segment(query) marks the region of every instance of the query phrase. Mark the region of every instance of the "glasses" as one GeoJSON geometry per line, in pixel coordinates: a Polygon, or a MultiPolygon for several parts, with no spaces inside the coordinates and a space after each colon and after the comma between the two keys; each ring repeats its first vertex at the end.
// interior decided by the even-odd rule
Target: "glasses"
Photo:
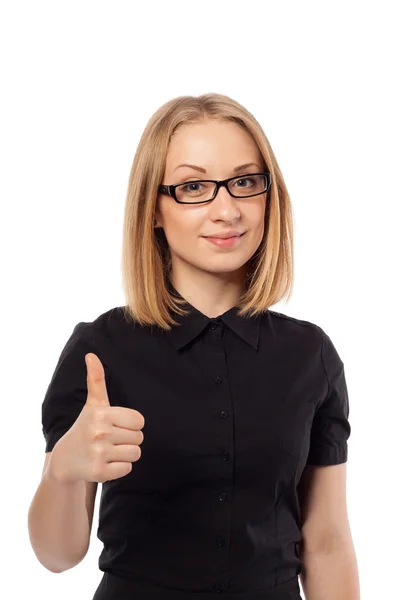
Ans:
{"type": "Polygon", "coordinates": [[[160,185],[158,189],[159,193],[164,193],[173,197],[176,202],[187,204],[196,204],[208,202],[215,198],[221,186],[225,186],[229,194],[234,197],[239,198],[251,197],[265,193],[269,190],[271,183],[271,174],[267,172],[253,173],[221,180],[195,180],[173,185],[160,185]]]}

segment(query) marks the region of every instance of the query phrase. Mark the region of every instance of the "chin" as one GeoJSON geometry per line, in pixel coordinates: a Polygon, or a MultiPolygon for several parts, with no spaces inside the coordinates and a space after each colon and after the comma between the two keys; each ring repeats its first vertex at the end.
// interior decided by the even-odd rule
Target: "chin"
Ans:
{"type": "Polygon", "coordinates": [[[216,265],[214,261],[210,261],[204,266],[200,266],[203,270],[211,273],[216,274],[232,273],[241,269],[245,267],[245,261],[231,261],[233,262],[228,261],[218,260],[216,265]]]}

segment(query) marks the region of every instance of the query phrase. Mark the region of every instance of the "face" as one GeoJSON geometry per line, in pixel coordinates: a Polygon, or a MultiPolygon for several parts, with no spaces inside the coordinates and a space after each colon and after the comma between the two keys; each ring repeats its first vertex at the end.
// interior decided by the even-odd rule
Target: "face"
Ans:
{"type": "MultiPolygon", "coordinates": [[[[159,194],[155,214],[158,226],[163,228],[171,252],[173,280],[194,275],[196,270],[222,277],[239,277],[239,281],[244,280],[248,262],[261,243],[264,231],[264,220],[266,201],[266,193],[252,197],[234,198],[222,185],[213,201],[202,204],[179,204],[171,197],[165,194],[159,194]],[[225,244],[217,245],[205,238],[232,229],[245,233],[232,245],[225,244]]],[[[249,134],[237,123],[206,120],[198,123],[183,125],[176,131],[170,143],[167,156],[165,172],[162,183],[168,185],[207,179],[219,180],[264,171],[263,164],[258,148],[249,134]],[[201,170],[186,166],[180,166],[183,162],[199,167],[201,170]],[[237,166],[253,163],[239,171],[235,171],[237,166]]]]}

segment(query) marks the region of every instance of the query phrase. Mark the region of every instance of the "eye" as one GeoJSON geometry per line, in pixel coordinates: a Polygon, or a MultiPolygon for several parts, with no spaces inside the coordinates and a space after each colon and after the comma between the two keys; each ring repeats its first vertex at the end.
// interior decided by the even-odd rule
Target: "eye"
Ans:
{"type": "Polygon", "coordinates": [[[239,187],[250,187],[254,185],[256,185],[256,178],[252,177],[243,176],[243,177],[238,179],[234,181],[234,186],[239,187]],[[235,185],[241,182],[246,182],[248,181],[251,183],[244,185],[235,185]]]}
{"type": "Polygon", "coordinates": [[[202,185],[198,182],[190,182],[180,186],[180,190],[182,191],[189,192],[198,191],[198,189],[196,189],[196,187],[193,188],[192,186],[198,186],[202,185]]]}
{"type": "Polygon", "coordinates": [[[194,193],[198,193],[202,191],[206,187],[203,182],[204,181],[200,181],[196,180],[197,181],[190,181],[180,186],[179,186],[178,190],[182,193],[190,195],[194,193]]]}

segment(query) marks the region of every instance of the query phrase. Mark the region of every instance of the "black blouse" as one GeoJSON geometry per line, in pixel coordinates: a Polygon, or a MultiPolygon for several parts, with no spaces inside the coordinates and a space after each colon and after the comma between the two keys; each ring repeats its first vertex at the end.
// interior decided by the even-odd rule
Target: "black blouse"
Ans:
{"type": "Polygon", "coordinates": [[[97,565],[104,574],[93,600],[109,600],[116,589],[118,599],[153,597],[209,599],[215,597],[253,600],[300,598],[298,576],[302,568],[298,550],[301,524],[297,488],[305,465],[332,465],[347,462],[347,441],[350,434],[348,395],[343,364],[330,338],[318,325],[271,310],[254,318],[239,317],[235,306],[216,318],[209,318],[188,303],[189,316],[175,318],[182,324],[166,333],[155,326],[144,327],[126,322],[122,307],[116,307],[98,316],[93,322],[79,322],[63,348],[42,404],[42,424],[48,453],[76,420],[87,398],[85,353],[95,352],[104,366],[110,404],[137,409],[145,418],[141,456],[128,475],[102,484],[97,535],[104,545],[97,565]]]}

